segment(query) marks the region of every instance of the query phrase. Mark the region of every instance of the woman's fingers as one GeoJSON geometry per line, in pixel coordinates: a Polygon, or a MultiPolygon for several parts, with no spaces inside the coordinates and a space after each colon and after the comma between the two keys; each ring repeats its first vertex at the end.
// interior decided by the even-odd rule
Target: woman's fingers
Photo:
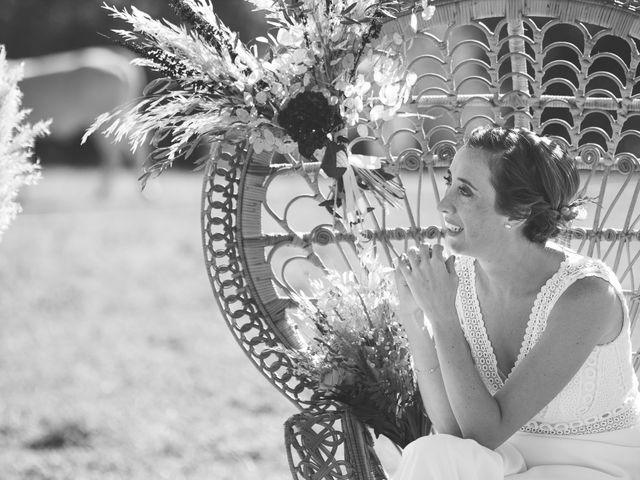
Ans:
{"type": "Polygon", "coordinates": [[[401,278],[403,280],[403,284],[406,285],[408,280],[408,278],[411,274],[411,267],[410,262],[406,254],[402,254],[398,260],[396,270],[397,278],[401,278]]]}
{"type": "Polygon", "coordinates": [[[420,245],[420,256],[422,261],[426,262],[430,260],[431,258],[432,252],[432,248],[430,244],[425,242],[420,245]]]}
{"type": "Polygon", "coordinates": [[[456,260],[454,255],[451,255],[446,259],[445,264],[447,270],[451,275],[451,273],[455,273],[455,260],[456,260]]]}
{"type": "Polygon", "coordinates": [[[432,247],[432,258],[437,260],[444,261],[443,254],[444,247],[441,244],[437,244],[432,247]]]}
{"type": "Polygon", "coordinates": [[[452,256],[446,259],[444,257],[444,247],[439,244],[431,245],[425,242],[420,245],[418,249],[414,247],[408,250],[406,254],[401,255],[398,265],[406,279],[421,270],[424,279],[434,277],[439,277],[443,272],[451,273],[455,272],[454,268],[455,258],[452,256]]]}
{"type": "Polygon", "coordinates": [[[398,285],[405,285],[407,284],[405,276],[405,272],[408,272],[408,267],[406,264],[406,260],[400,260],[397,265],[394,271],[395,280],[398,285]]]}
{"type": "Polygon", "coordinates": [[[399,301],[403,308],[413,303],[430,318],[448,317],[441,312],[448,312],[455,300],[455,293],[457,289],[457,276],[455,272],[454,257],[444,258],[444,248],[440,245],[430,245],[425,243],[416,248],[409,249],[406,254],[400,256],[396,270],[396,280],[398,287],[399,301]]]}
{"type": "Polygon", "coordinates": [[[440,244],[432,246],[432,259],[440,261],[444,266],[448,274],[455,273],[455,256],[452,255],[445,259],[444,256],[444,247],[440,244]]]}
{"type": "Polygon", "coordinates": [[[420,267],[421,259],[419,254],[419,250],[417,248],[413,247],[414,248],[409,249],[407,253],[408,261],[409,259],[409,264],[413,272],[414,269],[415,270],[420,267]]]}

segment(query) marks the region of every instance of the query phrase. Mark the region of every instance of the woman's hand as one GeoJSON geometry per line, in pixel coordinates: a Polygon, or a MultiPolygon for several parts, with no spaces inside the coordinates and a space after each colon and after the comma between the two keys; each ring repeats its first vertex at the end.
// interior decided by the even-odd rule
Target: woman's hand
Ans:
{"type": "Polygon", "coordinates": [[[401,315],[413,315],[420,311],[420,308],[416,302],[404,276],[402,275],[399,264],[395,269],[394,273],[394,277],[398,295],[398,310],[401,315]]]}
{"type": "MultiPolygon", "coordinates": [[[[440,370],[440,363],[434,339],[431,333],[431,328],[425,320],[423,311],[416,299],[417,298],[408,283],[407,278],[412,279],[408,257],[403,256],[395,270],[395,279],[398,292],[399,307],[398,314],[401,323],[407,335],[411,351],[415,371],[425,408],[438,432],[461,436],[461,432],[448,400],[440,370]]],[[[416,249],[412,256],[418,253],[416,249]]]]}
{"type": "MultiPolygon", "coordinates": [[[[436,325],[441,322],[446,322],[457,316],[455,309],[455,302],[458,285],[458,280],[454,264],[455,258],[452,256],[445,260],[443,254],[443,247],[437,244],[432,247],[424,242],[419,249],[411,249],[406,256],[399,263],[397,270],[406,284],[416,305],[422,310],[432,324],[436,325]]],[[[403,303],[403,298],[398,299],[403,303]]]]}

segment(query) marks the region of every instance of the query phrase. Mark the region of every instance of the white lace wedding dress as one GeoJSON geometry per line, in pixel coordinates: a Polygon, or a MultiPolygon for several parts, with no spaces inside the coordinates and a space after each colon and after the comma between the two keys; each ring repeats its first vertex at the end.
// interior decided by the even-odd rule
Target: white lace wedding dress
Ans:
{"type": "MultiPolygon", "coordinates": [[[[638,383],[631,360],[630,321],[625,302],[624,326],[619,336],[608,344],[597,346],[567,386],[541,411],[495,451],[484,447],[472,440],[437,434],[421,438],[406,447],[394,480],[640,480],[640,397],[638,383]]],[[[477,368],[488,390],[494,395],[509,379],[498,370],[496,359],[485,328],[476,292],[474,260],[469,257],[457,257],[456,266],[460,282],[457,299],[458,315],[477,368]]],[[[604,263],[567,251],[559,269],[541,289],[534,304],[514,370],[535,345],[545,329],[548,316],[558,298],[577,279],[589,276],[604,278],[615,287],[624,303],[622,290],[616,277],[604,263]]]]}

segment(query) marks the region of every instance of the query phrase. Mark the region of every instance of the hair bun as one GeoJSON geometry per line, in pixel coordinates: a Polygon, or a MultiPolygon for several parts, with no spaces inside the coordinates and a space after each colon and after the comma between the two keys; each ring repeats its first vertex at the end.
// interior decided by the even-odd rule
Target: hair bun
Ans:
{"type": "Polygon", "coordinates": [[[480,127],[472,132],[466,143],[467,147],[483,149],[491,154],[488,161],[491,172],[491,181],[496,191],[496,211],[511,218],[524,220],[523,233],[526,238],[537,243],[542,243],[558,234],[570,222],[581,215],[579,206],[582,202],[573,201],[579,187],[580,177],[575,163],[563,145],[551,138],[538,135],[526,129],[508,129],[500,127],[480,127]]]}

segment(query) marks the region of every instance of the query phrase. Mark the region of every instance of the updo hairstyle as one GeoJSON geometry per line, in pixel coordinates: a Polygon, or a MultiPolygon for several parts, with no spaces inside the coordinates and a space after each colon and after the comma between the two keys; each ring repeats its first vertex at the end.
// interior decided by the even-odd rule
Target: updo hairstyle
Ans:
{"type": "Polygon", "coordinates": [[[489,165],[491,176],[491,182],[496,192],[495,208],[497,212],[514,220],[525,220],[522,231],[526,238],[532,242],[544,244],[548,239],[557,236],[566,225],[576,216],[577,204],[574,199],[578,190],[580,180],[578,171],[574,163],[560,143],[546,137],[542,137],[526,129],[507,129],[500,127],[479,127],[472,132],[465,144],[468,148],[481,149],[490,154],[489,165]]]}

